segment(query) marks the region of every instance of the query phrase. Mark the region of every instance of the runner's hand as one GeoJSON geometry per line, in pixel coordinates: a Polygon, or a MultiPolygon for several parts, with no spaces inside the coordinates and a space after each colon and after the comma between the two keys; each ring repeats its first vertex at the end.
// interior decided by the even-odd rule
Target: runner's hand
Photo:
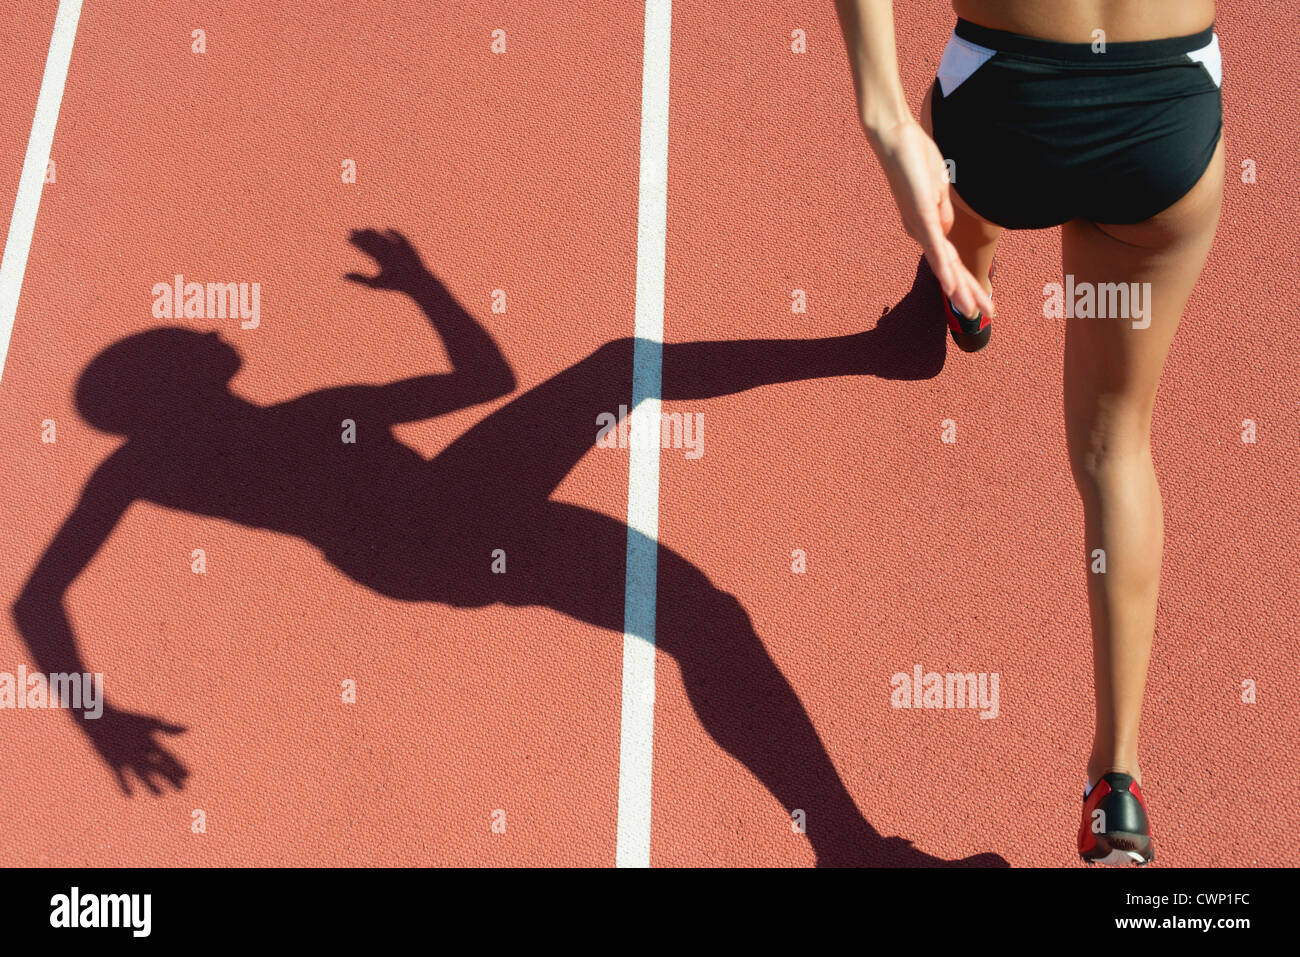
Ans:
{"type": "Polygon", "coordinates": [[[868,132],[872,146],[883,168],[906,232],[921,244],[926,258],[943,291],[963,314],[972,317],[978,313],[995,316],[992,299],[961,261],[947,235],[954,222],[947,169],[938,147],[915,120],[910,118],[882,132],[868,132]]]}

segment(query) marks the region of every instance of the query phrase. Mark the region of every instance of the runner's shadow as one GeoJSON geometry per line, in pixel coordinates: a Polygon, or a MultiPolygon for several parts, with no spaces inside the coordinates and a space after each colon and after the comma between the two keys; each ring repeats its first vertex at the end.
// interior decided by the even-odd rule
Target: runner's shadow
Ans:
{"type": "MultiPolygon", "coordinates": [[[[606,515],[550,498],[551,493],[596,441],[600,419],[630,405],[634,340],[616,340],[496,409],[428,461],[393,437],[393,424],[430,418],[514,393],[515,375],[490,336],[452,297],[400,234],[359,231],[351,241],[381,265],[377,276],[348,275],[354,282],[411,296],[444,341],[453,371],[384,384],[331,387],[268,407],[251,404],[228,389],[241,357],[215,334],[165,326],[122,339],[93,358],[75,390],[78,409],[90,425],[128,438],[91,476],[78,504],[37,564],[12,610],[19,630],[43,672],[86,672],[63,604],[68,588],[94,556],[131,502],[138,500],[303,538],[354,581],[392,599],[463,606],[545,606],[616,633],[624,631],[625,558],[629,550],[658,549],[658,603],[653,639],[678,661],[691,704],[711,737],[755,775],[785,809],[805,811],[808,838],[821,865],[1007,866],[995,853],[949,862],[926,855],[899,838],[883,838],[858,811],[793,689],[771,660],[739,599],[718,589],[696,565],[606,515]]],[[[946,339],[932,278],[919,266],[911,291],[868,332],[821,339],[676,343],[662,346],[663,400],[696,402],[779,382],[854,374],[914,380],[936,375],[943,365],[946,339]]],[[[183,785],[188,773],[160,739],[184,730],[112,703],[98,720],[77,721],[129,794],[133,777],[154,791],[183,785]]],[[[790,821],[778,815],[769,823],[776,833],[789,834],[790,821]]]]}

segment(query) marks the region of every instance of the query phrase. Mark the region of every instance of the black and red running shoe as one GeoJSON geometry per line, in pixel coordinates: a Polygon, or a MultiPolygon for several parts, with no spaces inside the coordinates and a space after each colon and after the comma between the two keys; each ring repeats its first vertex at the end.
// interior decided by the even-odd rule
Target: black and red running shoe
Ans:
{"type": "MultiPolygon", "coordinates": [[[[979,351],[988,345],[991,335],[991,319],[978,313],[973,319],[965,316],[956,308],[949,297],[942,295],[948,325],[954,341],[959,348],[967,352],[979,351]]],[[[991,261],[989,272],[989,280],[993,278],[996,259],[991,261]]]]}
{"type": "Polygon", "coordinates": [[[1079,855],[1085,862],[1118,865],[1145,865],[1155,859],[1147,811],[1139,785],[1130,775],[1118,772],[1106,773],[1084,798],[1082,818],[1078,834],[1079,855]]]}

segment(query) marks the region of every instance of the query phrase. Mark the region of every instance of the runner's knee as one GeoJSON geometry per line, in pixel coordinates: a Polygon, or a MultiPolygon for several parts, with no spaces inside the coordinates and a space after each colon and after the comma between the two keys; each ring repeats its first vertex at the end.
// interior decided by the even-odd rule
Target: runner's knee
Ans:
{"type": "Polygon", "coordinates": [[[1099,404],[1091,413],[1067,423],[1067,443],[1071,468],[1077,483],[1086,483],[1103,493],[1117,482],[1123,483],[1135,467],[1147,468],[1150,460],[1150,413],[1146,403],[1115,401],[1099,404]]]}

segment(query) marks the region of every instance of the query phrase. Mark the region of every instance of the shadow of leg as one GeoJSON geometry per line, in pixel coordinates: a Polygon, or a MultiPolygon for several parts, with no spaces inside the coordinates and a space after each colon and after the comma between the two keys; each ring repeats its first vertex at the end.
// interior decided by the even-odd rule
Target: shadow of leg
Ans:
{"type": "MultiPolygon", "coordinates": [[[[898,838],[883,838],[862,815],[841,779],[795,691],[772,660],[738,599],[716,588],[699,569],[672,550],[660,546],[655,645],[677,660],[688,696],[701,724],[718,745],[742,763],[786,809],[773,814],[770,825],[774,839],[792,837],[789,813],[797,808],[805,811],[808,838],[821,866],[1006,866],[995,854],[952,863],[924,854],[898,838]]],[[[616,631],[622,631],[624,558],[628,531],[620,521],[576,506],[550,502],[526,528],[514,523],[509,552],[522,558],[507,577],[514,581],[500,599],[508,603],[547,605],[575,618],[616,631]]]]}

